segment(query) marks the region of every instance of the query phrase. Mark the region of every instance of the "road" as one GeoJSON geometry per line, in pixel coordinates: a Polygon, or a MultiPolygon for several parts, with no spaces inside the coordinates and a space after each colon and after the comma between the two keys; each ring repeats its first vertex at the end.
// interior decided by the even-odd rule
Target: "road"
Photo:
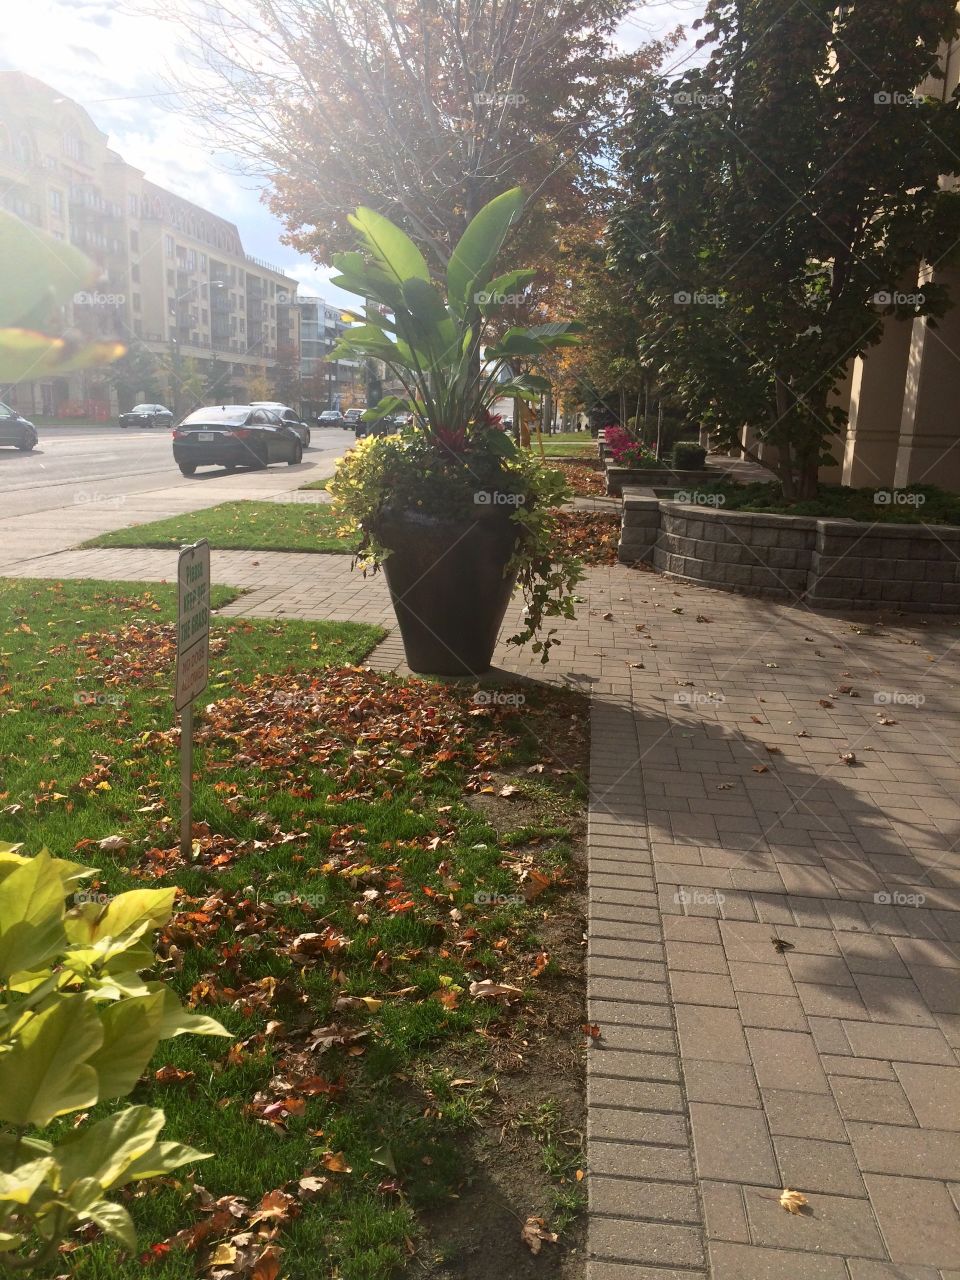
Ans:
{"type": "Polygon", "coordinates": [[[353,434],[336,428],[315,430],[301,466],[275,465],[262,471],[227,472],[220,468],[203,468],[193,477],[183,477],[173,461],[169,430],[124,430],[108,424],[102,427],[39,428],[40,444],[31,454],[0,447],[0,567],[55,553],[101,532],[242,498],[270,499],[299,488],[309,482],[332,474],[336,460],[353,441],[353,434]]]}

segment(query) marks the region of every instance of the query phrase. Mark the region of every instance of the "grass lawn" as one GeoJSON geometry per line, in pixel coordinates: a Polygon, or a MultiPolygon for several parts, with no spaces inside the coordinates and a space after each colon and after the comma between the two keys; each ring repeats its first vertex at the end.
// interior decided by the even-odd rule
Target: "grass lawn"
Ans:
{"type": "Polygon", "coordinates": [[[326,490],[333,477],[329,477],[308,483],[300,487],[303,490],[326,490]]]}
{"type": "Polygon", "coordinates": [[[226,549],[352,553],[355,548],[349,541],[337,535],[335,518],[327,504],[300,502],[233,501],[221,504],[208,509],[117,530],[100,535],[83,544],[87,547],[143,547],[174,548],[206,537],[214,549],[226,549]]]}
{"type": "Polygon", "coordinates": [[[180,860],[177,837],[178,742],[171,711],[174,587],[142,584],[0,581],[0,837],[97,866],[91,890],[108,894],[146,883],[179,885],[178,913],[159,937],[159,968],[187,1005],[222,1019],[235,1041],[185,1037],[163,1043],[130,1100],[165,1108],[165,1136],[214,1154],[199,1166],[121,1193],[138,1227],[140,1253],[132,1257],[91,1233],[43,1279],[68,1272],[73,1280],[180,1280],[217,1273],[233,1258],[264,1256],[256,1275],[276,1280],[387,1280],[396,1275],[455,1280],[471,1258],[496,1253],[503,1275],[526,1276],[533,1261],[519,1238],[525,1218],[540,1215],[562,1236],[535,1265],[555,1276],[579,1228],[583,1055],[581,848],[586,706],[576,694],[524,686],[524,705],[459,686],[396,679],[355,665],[380,637],[378,629],[350,624],[214,620],[210,686],[196,706],[194,846],[188,862],[180,860]],[[98,842],[119,835],[126,846],[106,853],[98,842]]]}
{"type": "MultiPolygon", "coordinates": [[[[544,453],[549,457],[597,457],[596,441],[584,433],[580,433],[572,439],[567,440],[560,436],[543,436],[544,453]]],[[[532,447],[535,452],[539,452],[539,447],[534,439],[532,447]]]]}

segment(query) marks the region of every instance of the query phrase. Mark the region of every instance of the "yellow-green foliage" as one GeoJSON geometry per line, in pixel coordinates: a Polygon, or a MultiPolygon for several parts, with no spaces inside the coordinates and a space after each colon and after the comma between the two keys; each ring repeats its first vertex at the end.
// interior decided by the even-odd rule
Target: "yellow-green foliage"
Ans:
{"type": "Polygon", "coordinates": [[[157,1140],[165,1119],[161,1110],[136,1105],[47,1141],[41,1131],[58,1117],[128,1094],[148,1064],[159,1041],[182,1034],[228,1035],[215,1019],[186,1012],[164,983],[144,981],[139,972],[155,963],[151,934],[171,917],[175,889],[135,890],[106,899],[82,893],[82,885],[93,869],[52,857],[45,849],[35,856],[20,854],[18,846],[0,843],[0,1268],[37,1267],[53,1257],[67,1230],[90,1221],[131,1249],[137,1244],[128,1212],[106,1195],[134,1180],[160,1176],[206,1156],[184,1145],[157,1140]]]}

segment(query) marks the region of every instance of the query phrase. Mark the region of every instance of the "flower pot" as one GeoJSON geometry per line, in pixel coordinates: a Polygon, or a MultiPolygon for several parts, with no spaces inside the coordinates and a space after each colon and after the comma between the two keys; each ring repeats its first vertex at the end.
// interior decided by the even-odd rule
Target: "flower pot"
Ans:
{"type": "Polygon", "coordinates": [[[376,536],[391,551],[383,566],[409,667],[417,673],[454,676],[476,675],[488,671],[498,635],[515,583],[516,573],[505,573],[519,533],[511,517],[513,506],[479,506],[465,518],[442,517],[412,510],[382,512],[375,523],[376,536]]]}

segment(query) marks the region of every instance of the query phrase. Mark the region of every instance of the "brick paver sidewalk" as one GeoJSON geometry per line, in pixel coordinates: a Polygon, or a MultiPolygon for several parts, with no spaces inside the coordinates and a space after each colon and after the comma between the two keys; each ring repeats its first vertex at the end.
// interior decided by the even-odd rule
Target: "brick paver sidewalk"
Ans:
{"type": "MultiPolygon", "coordinates": [[[[593,692],[593,734],[590,825],[589,1006],[601,1034],[589,1050],[590,1280],[960,1280],[960,863],[958,623],[873,624],[679,585],[617,566],[589,572],[579,613],[546,675],[593,692]],[[782,1187],[805,1193],[809,1212],[791,1216],[778,1203],[782,1187]]],[[[392,625],[383,579],[351,575],[347,557],[215,552],[213,578],[249,589],[227,613],[366,620],[392,625]]],[[[174,573],[172,552],[80,551],[21,565],[21,574],[157,579],[174,573]]],[[[512,671],[542,677],[537,657],[503,649],[497,659],[512,671]]],[[[399,665],[402,652],[393,633],[374,657],[382,665],[399,665]]]]}

